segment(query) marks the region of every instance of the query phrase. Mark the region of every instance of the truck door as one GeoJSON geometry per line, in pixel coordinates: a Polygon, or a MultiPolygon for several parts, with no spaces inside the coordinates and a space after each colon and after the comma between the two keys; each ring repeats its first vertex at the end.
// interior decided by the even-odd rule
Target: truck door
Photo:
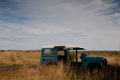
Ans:
{"type": "Polygon", "coordinates": [[[41,61],[41,65],[47,65],[53,63],[57,64],[57,49],[51,48],[44,48],[43,50],[42,48],[41,61]]]}

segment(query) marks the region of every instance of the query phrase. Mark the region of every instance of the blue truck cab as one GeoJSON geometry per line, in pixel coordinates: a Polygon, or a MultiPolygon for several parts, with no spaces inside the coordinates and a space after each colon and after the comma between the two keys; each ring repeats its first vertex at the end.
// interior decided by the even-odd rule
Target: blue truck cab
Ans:
{"type": "Polygon", "coordinates": [[[53,64],[51,63],[57,64],[57,48],[52,48],[48,47],[50,48],[42,48],[41,53],[41,65],[46,65],[53,64]]]}
{"type": "Polygon", "coordinates": [[[100,68],[104,67],[107,63],[107,59],[106,59],[102,57],[95,57],[87,55],[83,53],[81,54],[80,59],[81,57],[81,62],[78,62],[78,51],[82,50],[86,50],[83,48],[82,48],[75,46],[46,46],[42,48],[41,53],[41,61],[40,59],[41,65],[42,65],[44,66],[53,64],[57,65],[62,62],[64,65],[69,64],[70,64],[71,67],[76,68],[81,68],[85,69],[91,67],[100,67],[100,68]],[[70,60],[70,53],[74,51],[75,53],[74,52],[75,56],[75,60],[73,61],[70,60]]]}

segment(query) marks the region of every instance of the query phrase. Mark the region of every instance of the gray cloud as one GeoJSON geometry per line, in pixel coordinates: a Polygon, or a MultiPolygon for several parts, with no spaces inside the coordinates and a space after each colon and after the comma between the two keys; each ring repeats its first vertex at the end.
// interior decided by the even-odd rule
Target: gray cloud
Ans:
{"type": "Polygon", "coordinates": [[[112,3],[114,4],[101,0],[51,0],[9,0],[9,4],[17,3],[18,4],[13,6],[9,5],[10,9],[7,6],[1,7],[0,14],[3,16],[0,16],[0,44],[2,44],[1,48],[2,47],[3,47],[7,49],[11,46],[13,49],[17,49],[21,47],[23,48],[21,49],[34,49],[38,49],[42,46],[47,45],[65,45],[63,44],[72,45],[79,45],[84,47],[88,49],[118,49],[118,43],[120,39],[119,37],[120,31],[120,26],[119,28],[120,20],[120,15],[118,11],[117,11],[113,14],[108,14],[112,9],[118,5],[118,2],[112,3]],[[4,15],[3,13],[10,14],[8,15],[4,15]],[[15,6],[16,8],[13,7],[15,6]]]}

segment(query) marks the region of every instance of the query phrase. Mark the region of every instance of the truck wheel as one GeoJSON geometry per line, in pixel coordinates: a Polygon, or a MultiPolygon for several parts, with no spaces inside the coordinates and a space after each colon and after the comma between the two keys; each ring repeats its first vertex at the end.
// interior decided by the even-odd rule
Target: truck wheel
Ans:
{"type": "Polygon", "coordinates": [[[100,66],[100,65],[96,63],[91,63],[93,64],[88,65],[88,69],[91,73],[95,73],[93,72],[95,71],[99,72],[100,66]]]}

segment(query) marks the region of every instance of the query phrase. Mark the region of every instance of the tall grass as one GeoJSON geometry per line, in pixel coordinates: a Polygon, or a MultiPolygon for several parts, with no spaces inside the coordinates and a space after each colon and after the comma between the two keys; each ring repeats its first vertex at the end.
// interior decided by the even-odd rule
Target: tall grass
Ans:
{"type": "Polygon", "coordinates": [[[0,64],[4,64],[3,63],[7,65],[11,65],[16,64],[26,65],[31,64],[40,63],[40,56],[41,58],[40,52],[38,52],[34,51],[36,52],[31,51],[33,52],[21,51],[7,51],[3,52],[0,52],[0,64]]]}
{"type": "MultiPolygon", "coordinates": [[[[67,68],[61,64],[62,65],[56,66],[41,66],[40,63],[40,51],[10,51],[6,51],[4,52],[0,52],[0,80],[120,80],[120,55],[118,54],[114,54],[110,52],[111,53],[101,53],[101,55],[98,51],[96,55],[96,52],[89,52],[91,55],[96,56],[102,56],[107,58],[108,60],[108,66],[106,68],[99,70],[100,71],[95,70],[91,72],[87,70],[74,70],[69,68],[69,66],[67,66],[67,68]],[[21,66],[18,66],[19,65],[21,66]]],[[[79,54],[81,54],[80,52],[79,54]]]]}

